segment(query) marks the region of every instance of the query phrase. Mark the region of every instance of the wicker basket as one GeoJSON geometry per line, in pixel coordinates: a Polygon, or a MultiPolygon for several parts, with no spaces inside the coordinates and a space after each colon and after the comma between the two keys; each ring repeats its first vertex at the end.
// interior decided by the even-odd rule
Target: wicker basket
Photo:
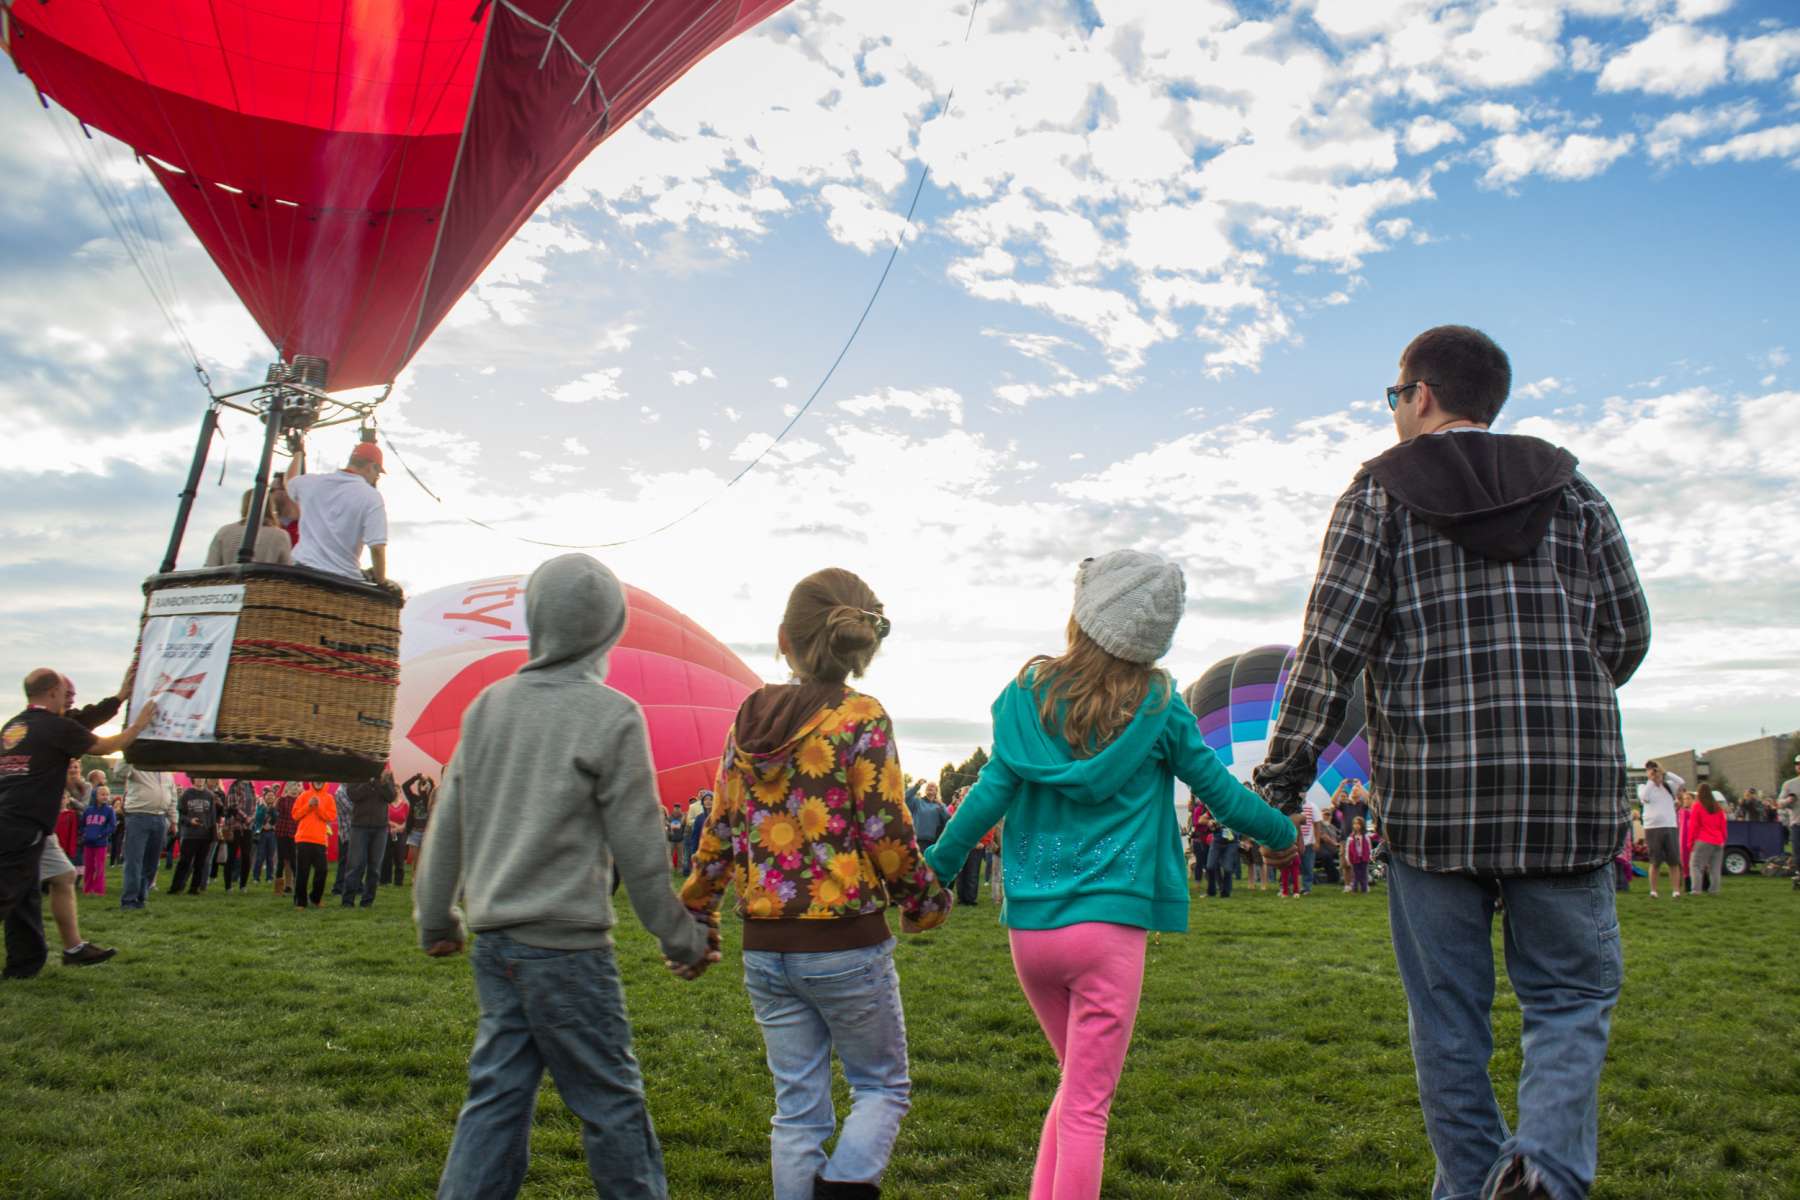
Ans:
{"type": "Polygon", "coordinates": [[[374,586],[301,568],[251,564],[154,575],[144,583],[147,613],[151,598],[172,591],[245,585],[212,741],[194,742],[139,738],[125,753],[133,765],[200,776],[355,781],[377,778],[388,758],[399,666],[401,598],[374,586]]]}

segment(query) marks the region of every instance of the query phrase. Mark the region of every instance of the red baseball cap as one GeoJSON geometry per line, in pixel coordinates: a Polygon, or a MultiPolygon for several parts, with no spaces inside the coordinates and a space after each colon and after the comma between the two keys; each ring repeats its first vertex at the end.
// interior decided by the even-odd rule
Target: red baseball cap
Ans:
{"type": "Polygon", "coordinates": [[[382,450],[378,444],[371,442],[359,442],[351,452],[350,459],[351,463],[372,463],[379,470],[385,473],[382,450]]]}

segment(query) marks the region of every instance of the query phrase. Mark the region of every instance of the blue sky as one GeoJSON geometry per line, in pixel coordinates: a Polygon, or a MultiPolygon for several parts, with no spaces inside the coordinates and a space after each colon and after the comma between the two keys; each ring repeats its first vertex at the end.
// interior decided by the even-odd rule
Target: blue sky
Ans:
{"type": "MultiPolygon", "coordinates": [[[[903,753],[928,766],[985,740],[985,705],[1023,658],[1058,643],[1076,560],[1119,544],[1159,550],[1188,567],[1191,604],[1169,664],[1184,682],[1227,651],[1294,638],[1326,513],[1357,464],[1393,440],[1379,396],[1407,339],[1436,322],[1479,324],[1510,350],[1517,382],[1501,426],[1567,443],[1619,508],[1657,612],[1656,649],[1624,700],[1634,757],[1800,727],[1800,612],[1791,584],[1800,506],[1796,197],[1800,187],[1800,24],[1789,5],[1680,0],[1123,4],[983,3],[965,49],[966,7],[952,2],[797,4],[701,65],[592,157],[499,258],[403,376],[382,423],[443,505],[397,474],[384,485],[395,526],[391,569],[414,590],[531,566],[550,552],[463,524],[467,514],[541,541],[608,542],[649,529],[719,491],[818,382],[871,291],[923,165],[932,169],[909,241],[862,336],[811,412],[744,482],[675,530],[602,555],[626,577],[697,617],[773,678],[768,648],[788,585],[831,562],[869,577],[896,620],[896,636],[866,683],[900,715],[903,753]]],[[[53,661],[97,692],[129,656],[139,580],[156,564],[204,396],[76,169],[65,117],[41,111],[25,79],[0,78],[0,395],[15,451],[0,469],[0,571],[14,600],[0,619],[0,677],[53,661]]],[[[157,206],[186,332],[221,385],[257,379],[268,350],[173,214],[124,154],[79,142],[73,148],[157,206]]],[[[189,554],[235,509],[257,434],[229,427],[225,484],[210,476],[189,554]]]]}

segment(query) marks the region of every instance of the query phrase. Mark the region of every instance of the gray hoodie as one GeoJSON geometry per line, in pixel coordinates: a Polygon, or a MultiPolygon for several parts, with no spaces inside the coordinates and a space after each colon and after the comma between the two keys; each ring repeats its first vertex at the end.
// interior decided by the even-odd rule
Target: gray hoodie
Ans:
{"type": "Polygon", "coordinates": [[[586,554],[567,554],[540,565],[527,584],[526,611],[531,657],[518,674],[491,684],[470,705],[435,801],[414,880],[414,914],[422,947],[463,936],[453,904],[460,895],[470,930],[501,930],[530,945],[561,950],[611,946],[611,871],[615,864],[635,910],[671,960],[693,964],[707,952],[707,931],[690,916],[671,890],[664,825],[642,712],[632,700],[604,685],[605,656],[623,634],[627,612],[622,587],[607,568],[586,554]]]}

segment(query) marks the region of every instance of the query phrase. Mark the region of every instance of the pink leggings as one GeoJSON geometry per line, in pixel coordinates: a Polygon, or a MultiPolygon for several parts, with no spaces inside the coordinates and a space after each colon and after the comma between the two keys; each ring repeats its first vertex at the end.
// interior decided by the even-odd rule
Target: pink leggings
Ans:
{"type": "Polygon", "coordinates": [[[81,848],[83,856],[83,890],[85,894],[105,894],[106,884],[105,872],[108,849],[107,845],[85,845],[81,848]]]}
{"type": "Polygon", "coordinates": [[[1030,1195],[1031,1200],[1089,1200],[1099,1196],[1110,1107],[1124,1063],[1139,1005],[1146,949],[1145,929],[1092,921],[1052,930],[1011,930],[1011,954],[1023,990],[1059,1062],[1062,1078],[1043,1125],[1030,1195]]]}

